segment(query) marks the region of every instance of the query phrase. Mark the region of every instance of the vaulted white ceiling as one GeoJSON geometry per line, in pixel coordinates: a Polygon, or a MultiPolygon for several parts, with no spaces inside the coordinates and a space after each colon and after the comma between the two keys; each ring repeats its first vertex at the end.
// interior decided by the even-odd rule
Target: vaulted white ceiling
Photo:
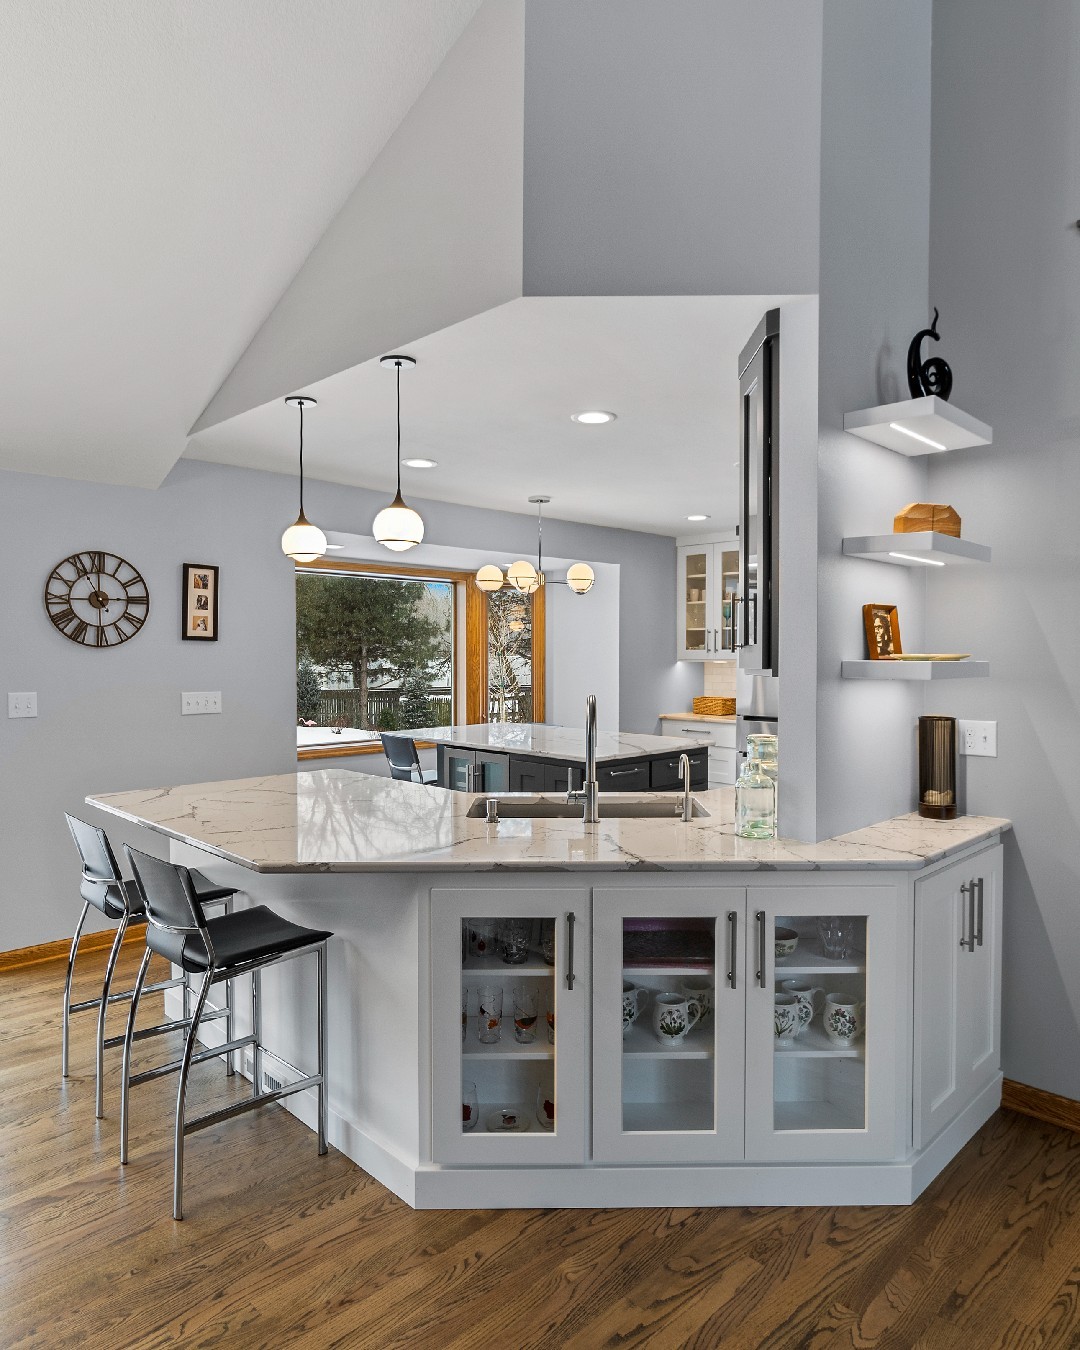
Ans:
{"type": "Polygon", "coordinates": [[[425,86],[478,7],[477,0],[91,0],[5,0],[0,26],[4,64],[0,85],[0,358],[6,397],[0,429],[0,468],[156,487],[183,450],[188,432],[340,208],[425,86]]]}

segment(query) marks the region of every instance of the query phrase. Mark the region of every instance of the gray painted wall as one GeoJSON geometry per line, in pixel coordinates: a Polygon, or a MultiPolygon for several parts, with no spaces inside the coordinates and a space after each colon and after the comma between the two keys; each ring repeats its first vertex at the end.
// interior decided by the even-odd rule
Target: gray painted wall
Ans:
{"type": "Polygon", "coordinates": [[[930,500],[952,502],[962,517],[964,535],[993,546],[989,567],[950,569],[931,580],[927,639],[933,648],[970,651],[991,661],[991,679],[944,686],[927,710],[998,721],[998,758],[960,759],[968,811],[1009,816],[1016,830],[1005,851],[1004,1073],[1036,1087],[1080,1100],[1080,774],[1080,629],[1075,620],[1080,574],[1077,526],[1080,485],[1080,238],[1074,222],[1080,211],[1080,14],[1074,0],[1037,0],[1017,6],[968,0],[936,0],[934,26],[932,251],[931,298],[942,310],[940,350],[954,367],[956,404],[994,426],[993,447],[930,457],[930,500]]]}
{"type": "Polygon", "coordinates": [[[525,18],[524,294],[662,294],[815,293],[818,288],[818,178],[822,0],[588,0],[531,0],[525,18]]]}
{"type": "MultiPolygon", "coordinates": [[[[4,901],[0,905],[0,951],[70,935],[77,915],[76,863],[61,812],[86,812],[82,798],[91,792],[295,771],[293,568],[279,551],[280,532],[295,513],[295,478],[182,460],[156,492],[11,473],[0,474],[12,563],[0,657],[0,691],[38,691],[38,719],[0,720],[0,823],[5,871],[4,901]],[[151,616],[138,638],[107,653],[79,648],[55,632],[40,602],[44,580],[55,563],[74,551],[94,547],[118,552],[142,570],[151,592],[151,616]],[[221,640],[215,644],[183,643],[179,636],[180,568],[185,560],[221,565],[221,640]],[[180,717],[182,690],[221,690],[222,715],[180,717]]],[[[684,707],[701,682],[701,670],[674,662],[675,547],[670,538],[553,522],[544,527],[550,553],[620,564],[620,704],[625,730],[653,731],[659,711],[684,707]]],[[[526,556],[535,545],[534,518],[434,503],[420,503],[432,542],[486,541],[497,552],[526,556]]],[[[328,530],[366,530],[384,499],[366,491],[315,482],[307,486],[308,513],[328,530]]],[[[109,826],[114,838],[135,842],[137,833],[109,826]]]]}
{"type": "Polygon", "coordinates": [[[924,495],[925,465],[843,433],[844,413],[907,396],[904,369],[907,341],[928,317],[931,0],[911,0],[903,6],[866,5],[863,0],[828,0],[825,9],[822,112],[818,531],[817,838],[824,838],[910,810],[914,799],[914,728],[921,700],[916,685],[841,680],[841,661],[865,657],[862,605],[872,601],[898,604],[903,645],[909,650],[922,650],[924,577],[901,568],[842,556],[842,538],[891,530],[894,513],[924,495]]]}

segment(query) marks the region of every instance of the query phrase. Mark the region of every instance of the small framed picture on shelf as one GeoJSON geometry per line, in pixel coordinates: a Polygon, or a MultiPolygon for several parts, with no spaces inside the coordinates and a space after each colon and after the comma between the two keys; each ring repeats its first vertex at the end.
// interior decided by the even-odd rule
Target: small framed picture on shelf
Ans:
{"type": "Polygon", "coordinates": [[[902,651],[897,609],[894,605],[872,603],[863,606],[863,616],[869,660],[885,660],[892,659],[900,655],[902,651]]]}
{"type": "Polygon", "coordinates": [[[216,641],[218,637],[218,567],[213,565],[185,563],[182,569],[182,635],[183,640],[216,641]]]}

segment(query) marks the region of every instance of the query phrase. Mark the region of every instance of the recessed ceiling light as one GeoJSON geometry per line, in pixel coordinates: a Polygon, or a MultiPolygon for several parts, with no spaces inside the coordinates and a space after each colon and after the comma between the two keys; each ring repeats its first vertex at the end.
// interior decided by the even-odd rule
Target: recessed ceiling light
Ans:
{"type": "Polygon", "coordinates": [[[582,424],[602,424],[616,420],[616,414],[608,411],[598,410],[590,410],[572,414],[572,420],[582,424]]]}
{"type": "Polygon", "coordinates": [[[431,469],[437,467],[438,462],[432,459],[426,458],[411,458],[403,461],[405,466],[415,469],[431,469]]]}
{"type": "Polygon", "coordinates": [[[686,517],[687,521],[697,522],[704,521],[711,518],[708,514],[693,514],[686,517]]]}

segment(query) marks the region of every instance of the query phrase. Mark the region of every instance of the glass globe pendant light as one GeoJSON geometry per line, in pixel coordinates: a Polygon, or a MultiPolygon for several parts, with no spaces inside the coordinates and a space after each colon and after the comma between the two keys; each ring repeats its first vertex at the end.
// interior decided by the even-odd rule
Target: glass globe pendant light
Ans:
{"type": "Polygon", "coordinates": [[[419,544],[424,536],[424,524],[419,514],[404,502],[401,492],[401,420],[400,377],[402,365],[416,366],[415,358],[405,355],[396,354],[380,357],[381,364],[396,366],[397,404],[397,451],[396,456],[397,488],[394,500],[376,515],[373,525],[373,535],[377,542],[394,552],[402,552],[419,544]]]}
{"type": "MultiPolygon", "coordinates": [[[[537,518],[538,540],[536,568],[527,560],[519,560],[509,565],[504,576],[502,570],[494,564],[487,564],[479,568],[475,575],[475,583],[481,591],[492,592],[508,587],[515,589],[525,595],[531,595],[547,584],[548,579],[543,572],[542,561],[542,507],[551,501],[551,497],[537,495],[528,497],[529,503],[537,506],[537,518]]],[[[595,581],[594,569],[586,563],[575,563],[569,567],[565,579],[553,579],[560,584],[565,584],[574,594],[585,594],[591,589],[595,581]]]]}
{"type": "Polygon", "coordinates": [[[299,407],[300,418],[299,453],[300,481],[300,510],[296,521],[284,531],[281,541],[282,551],[295,562],[308,563],[324,556],[327,550],[327,540],[323,531],[308,521],[303,508],[304,473],[303,468],[303,419],[305,405],[317,406],[317,399],[309,396],[296,395],[287,397],[284,403],[299,407]]]}

